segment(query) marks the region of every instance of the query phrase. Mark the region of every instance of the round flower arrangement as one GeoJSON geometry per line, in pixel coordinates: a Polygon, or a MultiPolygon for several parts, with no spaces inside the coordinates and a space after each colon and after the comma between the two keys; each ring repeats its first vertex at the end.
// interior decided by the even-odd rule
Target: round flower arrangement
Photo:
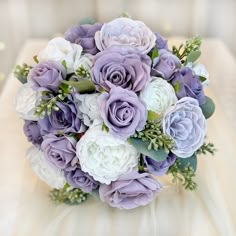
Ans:
{"type": "Polygon", "coordinates": [[[36,175],[54,189],[51,192],[51,198],[58,202],[79,203],[85,200],[91,194],[97,194],[99,198],[110,206],[122,209],[130,209],[149,204],[163,189],[159,177],[167,174],[173,176],[173,182],[180,180],[186,190],[195,190],[197,185],[194,181],[198,155],[208,153],[214,154],[215,149],[213,143],[205,143],[206,129],[206,121],[214,112],[214,102],[204,94],[204,87],[209,84],[208,74],[204,66],[196,62],[200,54],[201,38],[195,37],[187,40],[185,44],[168,49],[168,42],[158,33],[151,31],[143,22],[121,17],[106,23],[82,24],[74,26],[67,31],[64,37],[53,38],[35,57],[35,65],[17,65],[15,75],[23,84],[16,96],[16,110],[24,121],[24,132],[32,146],[27,153],[28,159],[36,175]]]}

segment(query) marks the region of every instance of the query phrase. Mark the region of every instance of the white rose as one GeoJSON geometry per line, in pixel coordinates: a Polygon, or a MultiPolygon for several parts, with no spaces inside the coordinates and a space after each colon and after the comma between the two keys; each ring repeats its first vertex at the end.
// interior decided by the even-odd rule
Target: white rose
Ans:
{"type": "Polygon", "coordinates": [[[38,60],[41,61],[46,61],[50,60],[62,63],[63,59],[66,63],[68,73],[74,72],[74,64],[80,59],[82,51],[82,47],[79,45],[71,43],[63,38],[61,37],[57,37],[48,42],[47,46],[41,51],[39,52],[38,56],[38,60]]]}
{"type": "Polygon", "coordinates": [[[203,77],[207,80],[204,80],[202,83],[202,84],[205,88],[206,87],[208,86],[210,81],[209,78],[209,74],[204,65],[202,64],[197,63],[197,64],[188,63],[186,66],[192,69],[195,74],[199,76],[203,77]]]}
{"type": "Polygon", "coordinates": [[[141,92],[140,94],[140,98],[146,103],[147,107],[147,109],[155,112],[159,114],[163,114],[170,106],[176,103],[178,99],[177,98],[173,87],[165,80],[161,78],[157,77],[152,77],[152,81],[148,84],[146,86],[141,92]]]}
{"type": "Polygon", "coordinates": [[[32,89],[28,83],[24,83],[19,89],[16,95],[15,105],[16,109],[17,112],[22,119],[29,120],[33,120],[37,121],[38,119],[38,117],[34,115],[35,111],[37,98],[37,92],[32,89]]]}
{"type": "Polygon", "coordinates": [[[26,155],[28,159],[32,169],[39,178],[53,188],[59,189],[63,188],[66,182],[63,172],[51,166],[45,159],[43,152],[36,148],[37,147],[31,146],[33,147],[29,148],[26,155]]]}
{"type": "Polygon", "coordinates": [[[79,118],[83,119],[84,123],[86,126],[90,126],[93,122],[95,119],[100,120],[101,120],[101,118],[99,108],[97,102],[97,100],[100,94],[96,93],[92,94],[82,94],[84,95],[77,94],[76,97],[78,100],[78,110],[80,111],[78,114],[79,118]]]}
{"type": "Polygon", "coordinates": [[[105,184],[109,184],[113,181],[118,180],[119,176],[123,174],[132,171],[133,167],[137,167],[138,163],[139,154],[135,148],[126,141],[117,138],[113,136],[109,133],[102,130],[101,126],[94,126],[89,129],[77,144],[76,149],[77,156],[79,159],[81,167],[83,171],[89,173],[96,180],[100,182],[105,184]]]}
{"type": "Polygon", "coordinates": [[[156,37],[154,33],[142,22],[133,20],[129,18],[118,18],[108,23],[104,23],[100,31],[96,32],[95,36],[95,40],[97,48],[101,51],[112,46],[129,46],[137,51],[145,54],[149,52],[155,45],[156,37]]]}
{"type": "Polygon", "coordinates": [[[74,71],[76,71],[79,67],[83,67],[85,69],[90,72],[93,65],[93,56],[88,54],[86,54],[82,56],[79,60],[75,61],[74,66],[74,71]]]}

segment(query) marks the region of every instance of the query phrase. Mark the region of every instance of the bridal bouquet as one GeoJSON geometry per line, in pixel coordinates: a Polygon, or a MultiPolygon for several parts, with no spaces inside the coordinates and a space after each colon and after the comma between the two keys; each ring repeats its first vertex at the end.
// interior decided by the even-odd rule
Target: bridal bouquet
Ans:
{"type": "Polygon", "coordinates": [[[34,58],[35,65],[16,65],[15,75],[23,84],[17,93],[16,110],[24,121],[24,132],[32,146],[27,153],[27,157],[34,172],[39,178],[53,188],[50,195],[55,202],[79,203],[87,199],[89,194],[96,194],[104,202],[113,207],[124,209],[131,209],[148,204],[162,191],[162,185],[159,177],[168,174],[173,176],[173,182],[180,181],[185,189],[194,190],[197,186],[193,179],[197,166],[197,156],[208,152],[214,155],[214,144],[205,142],[206,132],[206,121],[213,113],[215,108],[212,99],[204,95],[204,87],[208,85],[208,74],[204,66],[195,62],[200,56],[201,40],[199,36],[190,39],[178,47],[168,48],[167,41],[160,34],[152,32],[143,22],[124,17],[120,17],[104,24],[92,22],[74,26],[67,31],[64,36],[52,39],[34,58]]]}

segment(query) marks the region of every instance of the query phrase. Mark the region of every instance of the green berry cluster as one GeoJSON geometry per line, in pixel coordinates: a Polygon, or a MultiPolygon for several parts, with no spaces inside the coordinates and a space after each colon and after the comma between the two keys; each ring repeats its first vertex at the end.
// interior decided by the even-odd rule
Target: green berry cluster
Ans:
{"type": "Polygon", "coordinates": [[[31,68],[31,67],[24,63],[21,67],[21,65],[16,65],[16,66],[13,72],[15,77],[22,83],[23,83],[23,84],[27,82],[27,77],[31,68]]]}
{"type": "Polygon", "coordinates": [[[206,155],[206,154],[209,153],[212,155],[214,155],[217,150],[214,145],[213,143],[204,143],[196,152],[197,155],[203,154],[206,155]]]}
{"type": "Polygon", "coordinates": [[[76,71],[76,75],[80,78],[87,78],[87,79],[91,77],[90,72],[85,68],[84,67],[83,65],[79,67],[76,71]]]}

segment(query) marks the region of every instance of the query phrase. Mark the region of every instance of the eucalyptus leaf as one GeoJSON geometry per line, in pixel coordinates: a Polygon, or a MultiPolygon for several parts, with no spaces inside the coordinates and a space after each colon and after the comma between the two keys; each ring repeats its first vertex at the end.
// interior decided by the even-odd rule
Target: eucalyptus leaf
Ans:
{"type": "Polygon", "coordinates": [[[80,25],[87,24],[95,24],[96,23],[95,19],[94,19],[91,17],[87,17],[83,18],[82,21],[81,19],[79,23],[80,25]]]}
{"type": "Polygon", "coordinates": [[[147,117],[148,121],[156,121],[160,120],[160,115],[154,112],[155,111],[148,110],[148,119],[147,117]]]}
{"type": "Polygon", "coordinates": [[[206,96],[206,102],[202,105],[200,107],[202,110],[203,114],[206,119],[210,118],[213,114],[215,110],[215,105],[213,101],[210,97],[206,96]]]}
{"type": "Polygon", "coordinates": [[[180,164],[179,168],[181,169],[185,169],[184,168],[189,165],[190,166],[193,168],[194,172],[196,171],[197,167],[197,159],[195,154],[190,157],[188,158],[178,158],[178,159],[180,163],[180,164]]]}
{"type": "Polygon", "coordinates": [[[132,145],[136,148],[138,152],[142,153],[142,154],[151,158],[158,162],[162,161],[166,159],[168,155],[168,153],[166,153],[164,149],[158,149],[157,151],[153,149],[149,150],[148,151],[148,146],[150,142],[146,141],[142,141],[141,139],[135,138],[130,138],[129,140],[131,145],[132,145]]]}
{"type": "Polygon", "coordinates": [[[86,79],[82,79],[78,81],[69,81],[63,80],[62,83],[69,85],[75,88],[80,94],[87,93],[92,93],[96,91],[96,88],[94,84],[91,80],[86,79]]]}
{"type": "Polygon", "coordinates": [[[201,51],[197,50],[198,51],[192,51],[188,54],[186,62],[187,60],[188,64],[189,62],[193,62],[192,63],[196,61],[201,55],[201,51]]]}

